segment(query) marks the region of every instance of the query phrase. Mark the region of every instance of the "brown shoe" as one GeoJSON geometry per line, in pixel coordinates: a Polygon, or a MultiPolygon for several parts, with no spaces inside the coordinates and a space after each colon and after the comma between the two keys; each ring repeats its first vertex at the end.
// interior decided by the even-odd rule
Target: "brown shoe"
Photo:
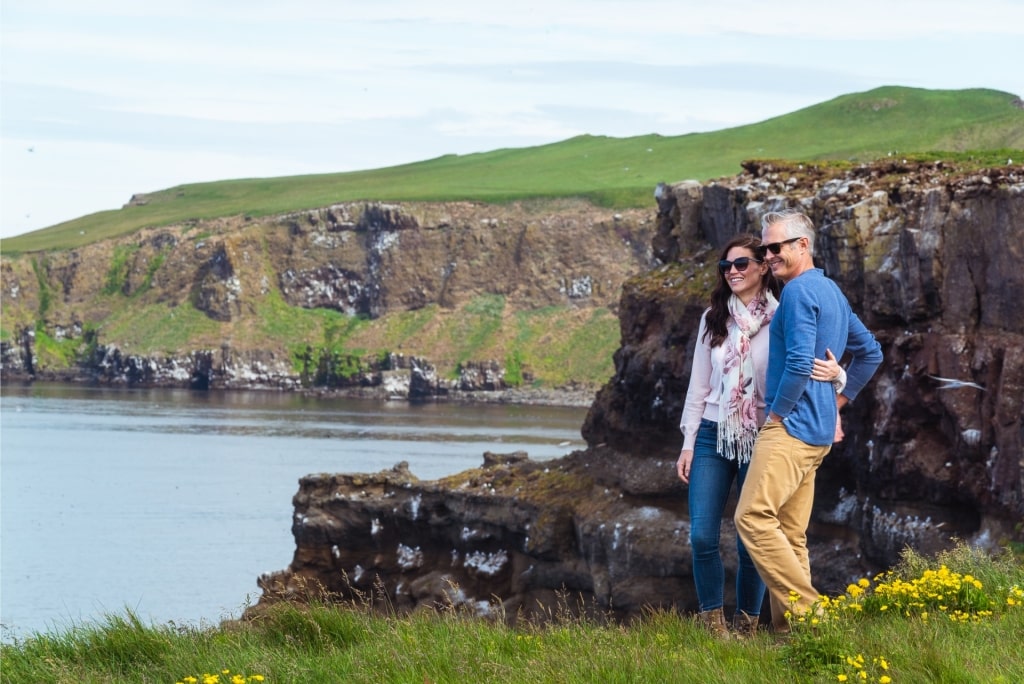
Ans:
{"type": "Polygon", "coordinates": [[[696,617],[699,624],[704,628],[710,632],[714,638],[726,640],[731,636],[725,621],[722,607],[717,609],[699,612],[696,617]]]}
{"type": "Polygon", "coordinates": [[[747,638],[754,637],[757,633],[759,626],[759,616],[752,616],[738,609],[734,615],[732,627],[735,634],[738,638],[747,638]]]}

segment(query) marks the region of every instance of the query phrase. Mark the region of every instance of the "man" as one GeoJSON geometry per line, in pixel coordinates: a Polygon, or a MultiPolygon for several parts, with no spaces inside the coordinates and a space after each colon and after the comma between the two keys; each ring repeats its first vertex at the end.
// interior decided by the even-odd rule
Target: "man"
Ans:
{"type": "Polygon", "coordinates": [[[778,308],[771,323],[766,388],[767,420],[758,435],[745,484],[741,491],[734,519],[740,536],[769,591],[773,626],[777,632],[789,632],[787,610],[796,615],[806,613],[820,596],[812,584],[806,534],[813,502],[815,474],[837,435],[838,409],[855,398],[883,360],[879,344],[851,309],[840,288],[813,265],[814,226],[809,217],[797,211],[771,212],[761,220],[765,257],[775,276],[785,282],[778,308]],[[838,398],[831,383],[810,380],[814,358],[824,358],[830,349],[839,359],[847,352],[852,355],[845,387],[838,398]]]}

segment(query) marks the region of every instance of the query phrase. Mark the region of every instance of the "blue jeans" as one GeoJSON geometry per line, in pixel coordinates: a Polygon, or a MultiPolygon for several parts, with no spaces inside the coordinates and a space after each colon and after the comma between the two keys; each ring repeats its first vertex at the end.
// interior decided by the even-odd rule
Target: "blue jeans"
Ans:
{"type": "MultiPolygon", "coordinates": [[[[749,464],[740,464],[722,457],[717,451],[717,423],[703,419],[697,433],[690,473],[689,493],[690,537],[693,560],[693,573],[701,612],[723,607],[725,576],[720,551],[720,531],[723,514],[735,477],[738,491],[742,489],[749,464]]],[[[745,547],[737,536],[738,567],[736,577],[736,593],[737,609],[751,616],[759,616],[765,593],[765,587],[745,547]]]]}

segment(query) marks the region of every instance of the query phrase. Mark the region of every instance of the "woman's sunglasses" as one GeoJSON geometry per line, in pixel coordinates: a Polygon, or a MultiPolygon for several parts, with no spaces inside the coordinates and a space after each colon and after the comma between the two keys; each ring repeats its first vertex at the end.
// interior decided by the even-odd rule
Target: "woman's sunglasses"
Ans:
{"type": "Polygon", "coordinates": [[[741,257],[732,261],[724,260],[719,261],[718,265],[720,272],[724,274],[729,272],[732,267],[734,267],[740,272],[745,272],[751,262],[762,263],[762,260],[748,257],[741,257]]]}

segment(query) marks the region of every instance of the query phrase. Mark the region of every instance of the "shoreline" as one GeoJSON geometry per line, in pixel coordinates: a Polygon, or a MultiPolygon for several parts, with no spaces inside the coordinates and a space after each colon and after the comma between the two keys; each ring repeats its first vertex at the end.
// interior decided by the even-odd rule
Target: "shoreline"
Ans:
{"type": "Polygon", "coordinates": [[[322,398],[340,397],[384,401],[401,401],[413,403],[436,402],[446,402],[468,404],[506,404],[589,408],[594,402],[599,389],[576,385],[553,389],[511,388],[500,390],[450,390],[444,394],[415,397],[390,392],[382,387],[322,388],[295,388],[261,385],[222,387],[199,389],[170,384],[145,384],[105,383],[81,376],[63,377],[34,377],[19,373],[3,372],[0,376],[0,385],[62,384],[119,389],[161,388],[172,389],[186,389],[197,392],[222,391],[292,392],[322,398]]]}
{"type": "Polygon", "coordinates": [[[595,401],[598,389],[576,387],[551,389],[534,389],[512,388],[501,390],[476,390],[472,391],[452,390],[445,394],[416,397],[390,393],[379,387],[364,388],[318,389],[307,389],[293,390],[312,396],[325,398],[336,397],[357,398],[384,401],[402,401],[411,403],[442,402],[469,404],[506,404],[589,408],[595,401]]]}

